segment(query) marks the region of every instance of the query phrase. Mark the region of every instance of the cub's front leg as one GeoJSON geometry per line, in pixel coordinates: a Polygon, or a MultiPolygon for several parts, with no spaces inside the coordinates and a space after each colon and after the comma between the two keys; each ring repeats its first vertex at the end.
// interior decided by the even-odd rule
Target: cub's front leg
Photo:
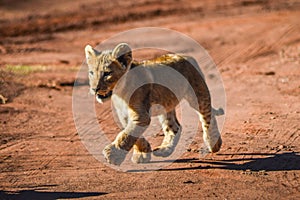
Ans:
{"type": "MultiPolygon", "coordinates": [[[[114,141],[110,144],[105,147],[103,151],[103,154],[106,159],[110,164],[119,165],[123,162],[127,154],[134,145],[136,143],[139,147],[139,142],[138,141],[144,142],[143,138],[141,136],[146,129],[147,127],[150,123],[150,118],[146,113],[148,112],[141,112],[131,111],[130,117],[127,124],[126,128],[119,133],[114,141]]],[[[144,162],[141,160],[136,159],[138,158],[133,158],[135,162],[144,162]]],[[[149,161],[149,156],[141,155],[145,157],[145,160],[149,161]]],[[[135,148],[134,153],[137,152],[135,148]]],[[[149,146],[150,150],[151,152],[151,148],[149,146]]]]}
{"type": "Polygon", "coordinates": [[[130,136],[130,132],[126,131],[126,129],[119,133],[116,139],[110,144],[105,147],[102,152],[104,156],[108,163],[116,165],[120,165],[124,160],[127,154],[130,150],[138,138],[131,135],[130,136]]]}

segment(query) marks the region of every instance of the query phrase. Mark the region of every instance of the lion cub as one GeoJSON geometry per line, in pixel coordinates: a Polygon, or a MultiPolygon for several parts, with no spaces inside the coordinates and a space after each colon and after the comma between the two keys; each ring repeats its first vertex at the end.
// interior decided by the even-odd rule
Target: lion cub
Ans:
{"type": "Polygon", "coordinates": [[[111,98],[118,117],[124,129],[117,136],[113,142],[104,148],[103,153],[107,161],[112,164],[119,165],[123,162],[127,153],[133,148],[133,152],[132,161],[136,163],[145,163],[150,161],[152,152],[156,156],[166,157],[172,154],[181,134],[181,126],[176,117],[175,108],[182,99],[186,99],[199,115],[202,124],[204,141],[210,152],[216,152],[220,150],[222,142],[220,134],[212,107],[210,94],[208,88],[195,60],[192,57],[182,56],[175,54],[167,54],[152,60],[137,62],[132,59],[132,49],[125,43],[120,43],[113,50],[97,51],[88,45],[84,48],[89,71],[89,79],[90,91],[96,98],[99,103],[111,98]],[[151,150],[151,146],[146,139],[141,136],[151,121],[151,106],[157,104],[164,107],[165,112],[159,113],[159,118],[164,134],[164,138],[161,145],[151,150]]]}

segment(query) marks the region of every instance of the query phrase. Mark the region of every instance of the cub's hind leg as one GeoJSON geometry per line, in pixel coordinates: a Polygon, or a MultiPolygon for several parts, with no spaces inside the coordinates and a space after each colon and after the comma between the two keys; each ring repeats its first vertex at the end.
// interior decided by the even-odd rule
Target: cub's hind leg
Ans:
{"type": "Polygon", "coordinates": [[[166,157],[172,154],[179,140],[181,134],[181,130],[182,128],[177,119],[175,110],[171,110],[173,111],[166,113],[168,114],[161,115],[159,116],[159,120],[162,125],[163,130],[164,134],[164,138],[162,144],[154,149],[153,152],[154,156],[166,157]]]}
{"type": "Polygon", "coordinates": [[[194,74],[195,78],[190,80],[192,88],[187,90],[186,94],[185,99],[189,102],[190,106],[196,110],[199,116],[200,120],[202,124],[203,134],[203,139],[206,146],[210,152],[217,152],[220,150],[222,143],[221,135],[218,129],[217,122],[213,110],[211,102],[211,98],[209,90],[203,77],[199,76],[196,78],[194,74]]]}
{"type": "Polygon", "coordinates": [[[218,129],[216,118],[210,103],[210,99],[202,99],[202,102],[199,103],[199,110],[198,112],[200,120],[202,124],[203,134],[203,139],[206,146],[210,152],[214,153],[219,151],[221,147],[222,143],[222,141],[220,133],[218,129]]]}

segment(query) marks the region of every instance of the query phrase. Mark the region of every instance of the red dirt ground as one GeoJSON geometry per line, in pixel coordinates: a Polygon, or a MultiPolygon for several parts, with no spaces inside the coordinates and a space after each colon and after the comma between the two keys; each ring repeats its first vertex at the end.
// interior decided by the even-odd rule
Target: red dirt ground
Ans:
{"type": "MultiPolygon", "coordinates": [[[[95,0],[39,1],[19,1],[0,0],[0,94],[9,100],[0,106],[0,199],[50,199],[65,198],[100,199],[174,199],[300,199],[300,32],[300,3],[296,0],[285,1],[237,0],[222,1],[212,0],[203,1],[189,0],[168,1],[146,0],[132,2],[128,0],[101,3],[95,0]],[[171,165],[159,171],[131,173],[115,171],[93,158],[82,144],[75,127],[72,112],[72,86],[77,72],[84,58],[84,48],[86,44],[96,45],[117,33],[133,28],[146,26],[164,27],[179,31],[193,38],[206,48],[216,63],[224,81],[227,98],[226,122],[222,131],[223,143],[221,151],[214,155],[210,154],[200,160],[197,152],[188,152],[171,165]],[[30,66],[28,72],[16,69],[16,65],[30,66]]],[[[98,107],[99,115],[108,132],[116,132],[117,128],[110,114],[110,107],[107,103],[104,107],[98,107]]],[[[194,141],[192,148],[197,148],[200,142],[194,141]]]]}

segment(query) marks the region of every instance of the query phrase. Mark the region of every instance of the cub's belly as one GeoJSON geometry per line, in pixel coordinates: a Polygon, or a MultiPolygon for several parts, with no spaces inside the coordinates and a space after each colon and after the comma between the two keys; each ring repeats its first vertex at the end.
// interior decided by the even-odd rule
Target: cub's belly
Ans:
{"type": "Polygon", "coordinates": [[[169,112],[175,109],[175,108],[183,98],[183,93],[181,92],[174,92],[167,88],[159,85],[156,85],[153,89],[150,95],[150,100],[151,108],[150,110],[152,115],[158,115],[162,114],[166,112],[169,112]]]}
{"type": "Polygon", "coordinates": [[[149,84],[141,87],[130,93],[122,91],[124,93],[118,94],[113,94],[112,97],[113,103],[118,112],[122,112],[126,115],[127,109],[137,109],[137,111],[143,109],[150,111],[151,115],[154,116],[166,113],[171,111],[175,109],[175,108],[184,97],[185,92],[185,88],[178,89],[177,91],[173,91],[166,87],[156,84],[149,84]]]}

